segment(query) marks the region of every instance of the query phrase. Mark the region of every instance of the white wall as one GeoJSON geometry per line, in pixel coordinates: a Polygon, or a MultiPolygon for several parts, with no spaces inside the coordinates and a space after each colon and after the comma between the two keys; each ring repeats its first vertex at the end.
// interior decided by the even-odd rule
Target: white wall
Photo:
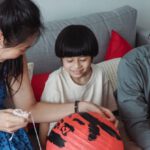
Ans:
{"type": "Polygon", "coordinates": [[[148,29],[150,29],[150,1],[148,0],[32,0],[37,3],[41,10],[44,21],[47,21],[56,20],[69,18],[77,16],[85,15],[90,13],[102,11],[106,11],[111,10],[124,5],[129,5],[137,9],[138,11],[138,15],[137,24],[142,27],[148,29]]]}

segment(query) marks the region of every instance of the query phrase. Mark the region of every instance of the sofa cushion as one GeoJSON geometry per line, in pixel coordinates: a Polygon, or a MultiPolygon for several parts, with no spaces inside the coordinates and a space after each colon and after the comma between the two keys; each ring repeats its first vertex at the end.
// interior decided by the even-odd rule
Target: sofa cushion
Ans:
{"type": "Polygon", "coordinates": [[[44,89],[45,83],[48,78],[49,74],[50,73],[43,73],[41,74],[37,74],[33,75],[33,77],[31,83],[33,89],[34,95],[37,101],[40,101],[41,96],[44,89]]]}
{"type": "Polygon", "coordinates": [[[113,59],[105,61],[102,62],[97,64],[103,71],[110,81],[112,85],[113,90],[114,92],[117,88],[117,73],[118,65],[120,61],[120,58],[115,58],[117,59],[113,59]]]}
{"type": "Polygon", "coordinates": [[[120,34],[113,30],[112,31],[111,37],[110,39],[106,53],[105,58],[105,60],[109,60],[110,59],[122,57],[133,48],[132,47],[128,42],[128,41],[125,40],[120,34]]]}
{"type": "Polygon", "coordinates": [[[136,29],[136,21],[137,13],[136,9],[133,8],[129,6],[124,6],[114,10],[105,12],[100,12],[80,17],[73,18],[64,20],[54,21],[49,22],[45,23],[46,30],[45,28],[45,30],[40,37],[36,44],[27,51],[27,57],[28,61],[33,61],[35,65],[34,72],[35,73],[39,73],[52,71],[56,69],[60,66],[60,60],[55,56],[54,49],[55,41],[57,36],[63,28],[71,24],[80,24],[88,26],[95,34],[97,38],[99,47],[99,52],[98,56],[94,59],[94,62],[99,62],[104,60],[104,58],[109,40],[110,38],[112,29],[116,30],[119,33],[134,47],[135,43],[136,29]]]}

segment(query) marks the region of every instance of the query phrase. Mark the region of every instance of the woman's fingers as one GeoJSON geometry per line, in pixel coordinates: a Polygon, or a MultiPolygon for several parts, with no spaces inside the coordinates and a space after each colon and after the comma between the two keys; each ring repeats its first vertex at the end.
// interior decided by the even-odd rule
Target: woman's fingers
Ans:
{"type": "Polygon", "coordinates": [[[116,127],[118,127],[119,122],[114,115],[109,109],[102,107],[99,108],[103,111],[104,115],[105,113],[106,119],[107,119],[112,122],[115,126],[116,127]]]}
{"type": "Polygon", "coordinates": [[[3,131],[11,133],[19,129],[20,128],[21,128],[25,127],[28,123],[28,118],[25,118],[17,116],[13,114],[13,110],[12,109],[9,109],[5,110],[0,110],[0,130],[3,131]]]}
{"type": "Polygon", "coordinates": [[[28,123],[26,121],[25,123],[15,126],[11,126],[5,129],[6,132],[12,133],[18,130],[18,129],[26,127],[28,123]]]}
{"type": "Polygon", "coordinates": [[[82,100],[79,104],[79,112],[91,112],[89,111],[94,112],[96,112],[100,114],[100,115],[104,117],[108,120],[112,122],[115,126],[116,128],[118,125],[118,121],[111,111],[108,109],[103,107],[99,107],[96,105],[95,104],[83,101],[82,100]]]}
{"type": "Polygon", "coordinates": [[[106,108],[102,107],[100,107],[100,108],[107,118],[110,118],[108,119],[112,121],[116,120],[116,118],[110,110],[106,108]]]}
{"type": "MultiPolygon", "coordinates": [[[[26,127],[28,123],[23,123],[23,124],[15,126],[11,125],[12,126],[8,126],[3,129],[3,131],[10,133],[12,133],[18,130],[18,129],[26,127]]],[[[11,124],[11,123],[10,122],[10,124],[11,124]]]]}

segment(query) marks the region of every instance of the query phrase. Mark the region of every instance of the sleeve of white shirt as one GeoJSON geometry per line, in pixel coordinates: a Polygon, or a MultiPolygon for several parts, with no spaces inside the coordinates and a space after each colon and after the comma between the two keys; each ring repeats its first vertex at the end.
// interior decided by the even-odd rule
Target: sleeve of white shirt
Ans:
{"type": "Polygon", "coordinates": [[[113,94],[113,89],[110,81],[106,75],[105,75],[103,71],[103,77],[102,75],[103,81],[103,100],[102,105],[107,108],[111,110],[112,111],[118,110],[117,109],[117,104],[115,98],[113,94]]]}
{"type": "Polygon", "coordinates": [[[46,82],[44,89],[42,93],[41,99],[43,102],[58,103],[60,102],[60,97],[59,92],[57,86],[57,76],[54,76],[56,75],[52,73],[51,75],[50,73],[48,80],[46,82]]]}

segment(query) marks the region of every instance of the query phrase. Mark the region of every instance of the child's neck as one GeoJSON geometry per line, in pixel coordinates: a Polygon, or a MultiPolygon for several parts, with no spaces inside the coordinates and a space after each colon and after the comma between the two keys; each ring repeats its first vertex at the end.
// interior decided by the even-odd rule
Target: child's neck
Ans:
{"type": "Polygon", "coordinates": [[[84,85],[90,80],[92,73],[92,68],[90,68],[89,72],[88,72],[83,76],[80,78],[73,78],[71,77],[74,82],[79,85],[84,85]]]}

